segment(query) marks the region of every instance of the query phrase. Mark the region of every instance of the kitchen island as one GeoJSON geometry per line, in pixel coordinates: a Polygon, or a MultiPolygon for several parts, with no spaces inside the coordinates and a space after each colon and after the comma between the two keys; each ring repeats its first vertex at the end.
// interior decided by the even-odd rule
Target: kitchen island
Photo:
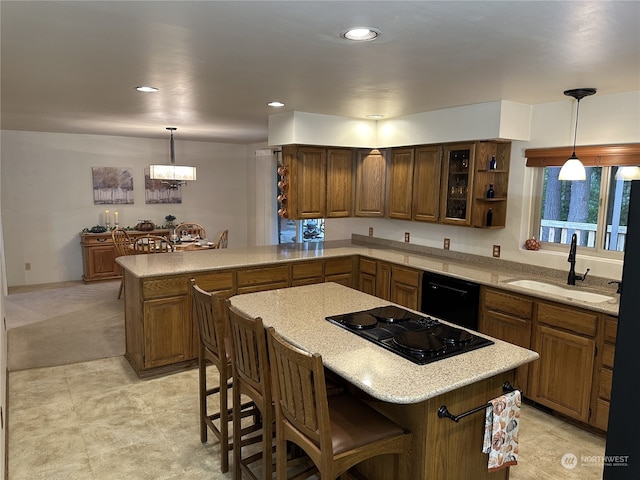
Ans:
{"type": "MultiPolygon", "coordinates": [[[[417,365],[327,321],[324,317],[388,305],[388,301],[333,283],[326,283],[233,296],[230,303],[247,314],[262,317],[265,326],[272,326],[289,341],[309,351],[321,353],[325,366],[347,382],[373,406],[413,433],[410,479],[508,479],[508,468],[492,474],[487,473],[487,455],[481,452],[484,416],[480,413],[466,417],[458,423],[438,416],[438,409],[445,404],[451,413],[458,414],[485,404],[489,400],[502,394],[502,386],[505,381],[513,382],[515,368],[539,358],[535,352],[495,339],[494,344],[425,365],[417,365]]],[[[394,478],[386,469],[393,463],[380,459],[373,459],[360,468],[370,479],[394,478]]]]}

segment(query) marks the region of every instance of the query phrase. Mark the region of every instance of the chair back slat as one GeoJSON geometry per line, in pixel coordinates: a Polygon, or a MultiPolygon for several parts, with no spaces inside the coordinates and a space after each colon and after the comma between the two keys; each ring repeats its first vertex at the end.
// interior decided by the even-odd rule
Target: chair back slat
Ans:
{"type": "Polygon", "coordinates": [[[170,242],[166,238],[156,235],[146,235],[137,238],[133,244],[133,249],[135,253],[163,253],[172,252],[173,248],[170,242]]]}
{"type": "Polygon", "coordinates": [[[197,323],[200,337],[206,348],[213,352],[220,358],[226,358],[226,351],[224,341],[226,336],[227,314],[225,300],[230,297],[232,292],[228,290],[211,292],[207,292],[197,286],[196,281],[191,279],[192,291],[193,314],[197,323]]]}
{"type": "Polygon", "coordinates": [[[228,244],[228,229],[226,229],[220,234],[216,243],[213,247],[214,248],[227,248],[228,244]]]}
{"type": "Polygon", "coordinates": [[[189,235],[195,236],[196,235],[203,239],[206,238],[206,229],[201,225],[197,223],[184,222],[179,224],[176,228],[176,233],[180,236],[182,236],[184,231],[189,235]]]}
{"type": "Polygon", "coordinates": [[[132,246],[132,241],[128,234],[125,230],[119,227],[111,231],[112,240],[117,257],[122,256],[129,255],[133,253],[132,246]]]}

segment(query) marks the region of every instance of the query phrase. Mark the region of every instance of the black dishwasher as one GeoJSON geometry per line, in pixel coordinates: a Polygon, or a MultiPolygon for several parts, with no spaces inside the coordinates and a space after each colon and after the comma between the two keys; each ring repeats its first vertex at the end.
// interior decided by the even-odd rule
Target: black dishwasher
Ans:
{"type": "Polygon", "coordinates": [[[477,331],[478,327],[479,294],[480,286],[474,283],[426,271],[423,275],[423,286],[421,312],[457,325],[477,331]]]}

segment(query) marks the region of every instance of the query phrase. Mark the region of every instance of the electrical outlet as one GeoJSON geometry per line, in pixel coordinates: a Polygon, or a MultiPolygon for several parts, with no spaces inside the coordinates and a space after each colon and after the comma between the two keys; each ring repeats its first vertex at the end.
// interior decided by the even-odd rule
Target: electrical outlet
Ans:
{"type": "Polygon", "coordinates": [[[25,271],[30,271],[31,269],[31,264],[30,262],[26,262],[24,265],[25,269],[25,271]]]}
{"type": "Polygon", "coordinates": [[[369,227],[368,232],[369,237],[372,237],[373,235],[373,227],[369,227]]]}
{"type": "Polygon", "coordinates": [[[493,257],[498,258],[500,257],[500,245],[493,245],[493,257]]]}
{"type": "Polygon", "coordinates": [[[410,234],[409,232],[405,232],[405,242],[409,242],[410,240],[410,234]]]}
{"type": "Polygon", "coordinates": [[[444,244],[443,246],[444,250],[449,250],[450,248],[450,239],[448,238],[444,238],[444,244]]]}

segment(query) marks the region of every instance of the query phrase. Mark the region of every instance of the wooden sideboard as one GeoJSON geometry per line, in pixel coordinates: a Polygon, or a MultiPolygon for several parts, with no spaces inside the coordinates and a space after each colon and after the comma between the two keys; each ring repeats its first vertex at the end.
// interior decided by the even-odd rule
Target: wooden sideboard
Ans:
{"type": "MultiPolygon", "coordinates": [[[[83,259],[83,281],[88,282],[117,279],[121,278],[122,271],[119,265],[115,262],[116,254],[114,249],[110,230],[103,233],[80,233],[83,259]]],[[[164,236],[170,232],[165,229],[160,229],[147,232],[131,230],[126,232],[134,239],[141,236],[151,234],[164,236]]]]}

